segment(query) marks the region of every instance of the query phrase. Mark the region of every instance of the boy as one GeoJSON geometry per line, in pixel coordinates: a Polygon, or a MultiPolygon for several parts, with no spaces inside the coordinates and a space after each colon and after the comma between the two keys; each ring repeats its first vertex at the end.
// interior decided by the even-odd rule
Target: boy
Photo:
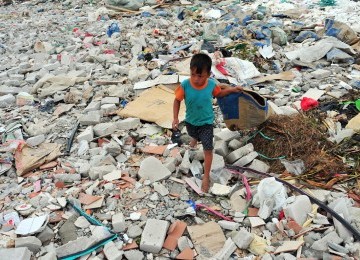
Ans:
{"type": "Polygon", "coordinates": [[[175,90],[175,97],[173,107],[173,118],[172,128],[177,130],[179,122],[178,116],[181,102],[185,98],[186,112],[185,122],[188,134],[193,138],[190,143],[190,147],[195,147],[198,141],[201,141],[204,151],[204,175],[202,181],[202,192],[208,192],[210,179],[209,177],[213,156],[213,127],[214,115],[212,101],[213,97],[220,97],[225,96],[231,93],[243,91],[242,87],[229,87],[216,85],[215,81],[209,78],[211,70],[212,62],[211,58],[205,54],[200,53],[193,56],[190,63],[190,68],[191,74],[190,79],[183,81],[179,87],[175,90]]]}

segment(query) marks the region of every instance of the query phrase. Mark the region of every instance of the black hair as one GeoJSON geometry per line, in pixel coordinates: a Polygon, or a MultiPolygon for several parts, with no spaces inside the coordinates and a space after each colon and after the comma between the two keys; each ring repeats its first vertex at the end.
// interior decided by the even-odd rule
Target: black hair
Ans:
{"type": "Polygon", "coordinates": [[[204,71],[210,73],[212,64],[212,61],[210,57],[206,54],[202,53],[198,53],[193,56],[190,63],[190,68],[191,70],[195,69],[197,74],[198,73],[200,74],[204,71]]]}

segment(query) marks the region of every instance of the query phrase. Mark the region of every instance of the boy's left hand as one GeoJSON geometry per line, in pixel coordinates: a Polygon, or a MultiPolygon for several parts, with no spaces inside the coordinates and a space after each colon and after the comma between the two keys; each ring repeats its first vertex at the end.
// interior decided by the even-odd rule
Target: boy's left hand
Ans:
{"type": "Polygon", "coordinates": [[[243,92],[244,88],[243,90],[243,87],[239,86],[234,87],[232,88],[234,92],[243,92]]]}

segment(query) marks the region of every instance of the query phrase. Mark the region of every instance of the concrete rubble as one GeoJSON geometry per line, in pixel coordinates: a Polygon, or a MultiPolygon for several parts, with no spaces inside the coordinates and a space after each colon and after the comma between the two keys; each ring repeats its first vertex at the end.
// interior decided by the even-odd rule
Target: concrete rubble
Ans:
{"type": "MultiPolygon", "coordinates": [[[[81,259],[149,259],[360,259],[360,190],[359,186],[360,98],[360,6],[353,0],[325,1],[195,1],[116,0],[94,1],[31,1],[0,0],[0,259],[56,259],[74,255],[81,259]],[[287,117],[301,115],[315,108],[321,110],[324,138],[338,148],[351,139],[354,144],[341,159],[355,173],[353,190],[344,185],[316,187],[313,183],[300,183],[301,171],[292,176],[290,160],[285,172],[271,172],[270,162],[274,159],[260,153],[252,142],[254,132],[228,130],[218,105],[214,100],[214,156],[211,168],[211,187],[208,195],[201,191],[201,180],[204,169],[203,147],[190,148],[186,128],[181,126],[181,146],[171,142],[172,103],[160,95],[134,109],[134,102],[150,89],[173,94],[174,87],[189,76],[189,57],[200,50],[209,53],[213,60],[212,76],[220,82],[245,86],[264,96],[275,114],[287,117]],[[306,195],[300,194],[274,178],[285,176],[285,180],[306,192],[329,208],[320,207],[306,195]],[[353,231],[336,218],[332,212],[353,227],[353,231]],[[248,169],[236,174],[229,166],[248,169]],[[252,170],[271,174],[266,179],[252,170]],[[312,105],[305,104],[310,99],[312,105]]],[[[310,176],[319,169],[306,169],[310,176]]],[[[343,172],[334,176],[341,181],[343,172]]]]}

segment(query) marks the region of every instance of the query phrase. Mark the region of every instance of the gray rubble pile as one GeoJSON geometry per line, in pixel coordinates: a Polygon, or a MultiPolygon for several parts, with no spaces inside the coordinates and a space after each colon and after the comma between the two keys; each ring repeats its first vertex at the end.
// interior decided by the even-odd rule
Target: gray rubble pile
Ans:
{"type": "MultiPolygon", "coordinates": [[[[269,164],[242,132],[227,129],[217,105],[214,129],[214,157],[211,169],[211,188],[208,195],[200,190],[204,159],[201,145],[195,149],[188,148],[189,137],[182,127],[181,146],[171,142],[172,103],[174,87],[189,76],[189,60],[192,54],[201,50],[209,53],[214,63],[212,74],[218,81],[245,86],[268,98],[268,103],[275,114],[290,116],[305,110],[304,98],[327,105],[351,93],[359,98],[341,106],[353,111],[341,122],[339,105],[326,110],[327,138],[336,145],[348,138],[356,138],[360,130],[360,70],[359,5],[349,0],[337,1],[337,5],[321,8],[315,0],[297,4],[284,1],[249,1],[245,3],[234,1],[108,1],[104,2],[82,1],[34,1],[0,1],[0,259],[66,259],[73,256],[82,259],[280,259],[314,258],[319,259],[360,259],[360,210],[358,202],[343,192],[318,189],[305,190],[354,228],[350,230],[330,212],[322,209],[307,196],[296,193],[273,177],[259,178],[252,170],[269,173],[269,164]],[[249,168],[239,175],[225,165],[249,168]]],[[[301,164],[293,171],[302,174],[301,164]]]]}

